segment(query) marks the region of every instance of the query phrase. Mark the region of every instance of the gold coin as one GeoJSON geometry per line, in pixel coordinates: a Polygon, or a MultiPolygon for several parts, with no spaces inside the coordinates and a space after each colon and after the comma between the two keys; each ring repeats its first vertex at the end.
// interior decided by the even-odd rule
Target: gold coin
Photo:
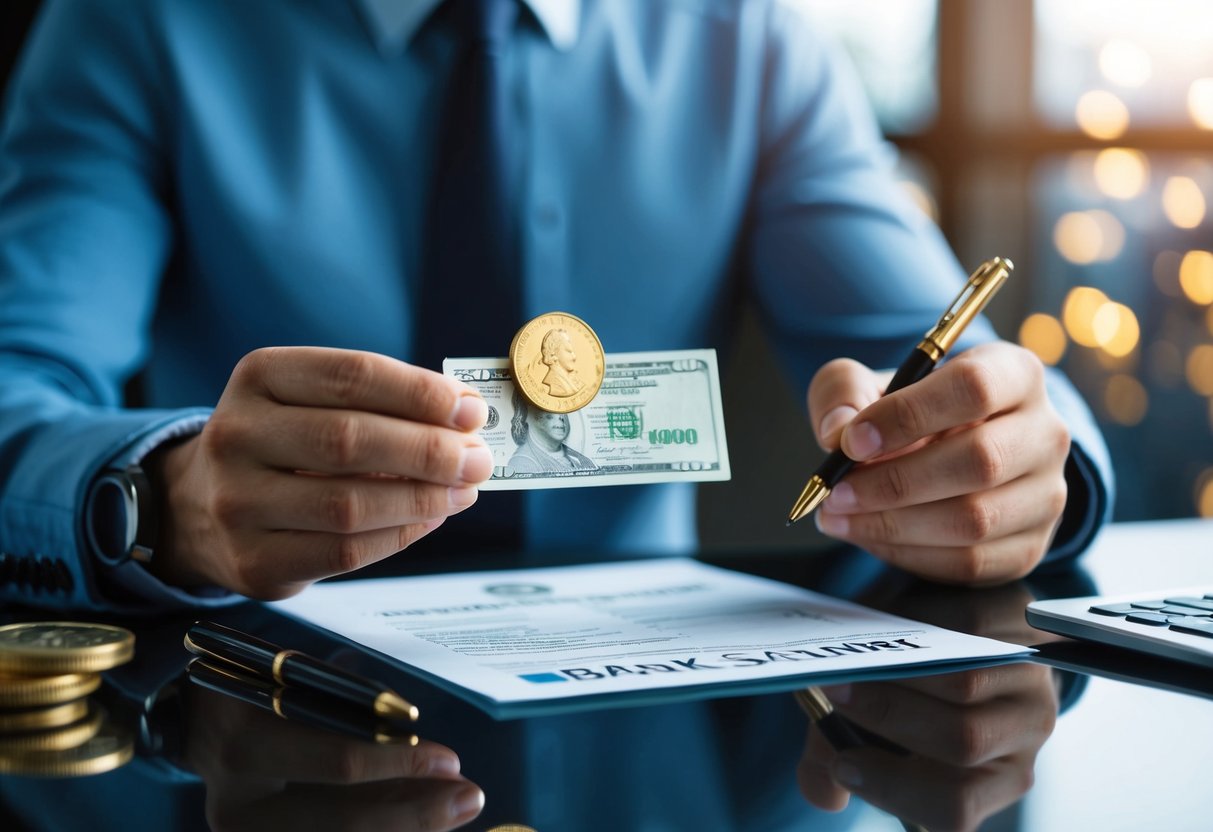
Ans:
{"type": "Polygon", "coordinates": [[[21,733],[0,735],[0,754],[19,754],[27,752],[40,752],[63,751],[73,749],[91,740],[98,732],[102,723],[102,712],[94,707],[85,719],[54,729],[21,733]]]}
{"type": "Polygon", "coordinates": [[[23,710],[0,711],[0,732],[38,730],[58,727],[70,724],[84,717],[88,711],[88,704],[84,698],[48,707],[23,710]]]}
{"type": "Polygon", "coordinates": [[[101,672],[130,661],[134,652],[134,636],[129,630],[108,625],[77,622],[26,622],[0,627],[0,671],[26,675],[101,672]]]}
{"type": "Polygon", "coordinates": [[[510,369],[517,389],[532,405],[548,412],[569,413],[582,408],[595,397],[604,379],[605,359],[602,345],[594,331],[580,318],[564,312],[551,312],[537,317],[525,324],[515,335],[509,350],[510,369]]]}
{"type": "Polygon", "coordinates": [[[520,824],[509,823],[490,828],[487,832],[538,832],[532,827],[520,824]]]}
{"type": "Polygon", "coordinates": [[[0,774],[37,777],[76,777],[103,773],[117,768],[132,760],[134,753],[134,736],[128,729],[106,718],[97,732],[84,743],[68,750],[57,751],[39,750],[13,751],[0,751],[0,774]]]}
{"type": "Polygon", "coordinates": [[[24,676],[0,672],[0,708],[26,708],[53,705],[81,698],[96,690],[101,682],[101,675],[75,673],[50,676],[24,676]]]}

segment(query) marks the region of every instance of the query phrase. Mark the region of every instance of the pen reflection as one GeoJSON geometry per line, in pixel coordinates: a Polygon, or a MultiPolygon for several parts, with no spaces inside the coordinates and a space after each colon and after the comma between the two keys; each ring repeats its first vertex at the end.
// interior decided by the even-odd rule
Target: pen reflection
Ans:
{"type": "MultiPolygon", "coordinates": [[[[1046,666],[1025,662],[902,680],[841,685],[822,689],[839,713],[859,727],[899,747],[897,751],[872,745],[840,752],[832,748],[815,726],[810,729],[796,774],[802,795],[814,806],[833,812],[845,808],[851,793],[896,816],[933,830],[971,830],[1022,797],[1032,786],[1036,756],[1053,731],[1059,709],[1059,687],[1055,672],[1046,666]]],[[[891,612],[968,633],[1025,644],[1038,643],[1048,637],[1025,624],[1023,609],[1034,598],[1026,584],[1019,583],[982,591],[960,591],[917,583],[864,600],[891,612]]]]}
{"type": "Polygon", "coordinates": [[[424,832],[453,829],[475,818],[484,804],[480,787],[459,775],[459,759],[451,749],[422,739],[418,744],[373,742],[290,721],[238,699],[190,683],[182,690],[185,725],[183,763],[205,782],[206,792],[205,810],[208,824],[215,830],[333,829],[378,828],[424,832]]]}

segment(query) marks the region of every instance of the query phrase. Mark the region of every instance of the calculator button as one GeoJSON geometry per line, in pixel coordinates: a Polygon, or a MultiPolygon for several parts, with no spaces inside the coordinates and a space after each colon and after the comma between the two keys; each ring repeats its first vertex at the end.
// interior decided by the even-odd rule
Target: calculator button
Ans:
{"type": "Polygon", "coordinates": [[[1132,605],[1127,603],[1122,603],[1118,604],[1094,605],[1089,608],[1090,612],[1103,615],[1116,616],[1123,616],[1136,611],[1132,605]]]}
{"type": "Polygon", "coordinates": [[[1172,625],[1179,624],[1202,623],[1213,623],[1213,619],[1205,616],[1181,615],[1168,615],[1168,623],[1172,625]]]}
{"type": "Polygon", "coordinates": [[[1170,605],[1156,611],[1160,614],[1176,616],[1186,616],[1209,617],[1212,613],[1205,612],[1197,608],[1173,605],[1170,605]]]}
{"type": "Polygon", "coordinates": [[[1166,604],[1192,607],[1208,611],[1213,612],[1213,600],[1209,600],[1193,597],[1177,597],[1166,599],[1166,604]]]}
{"type": "Polygon", "coordinates": [[[1213,637],[1213,621],[1206,619],[1197,619],[1197,620],[1184,623],[1172,623],[1170,628],[1180,632],[1210,637],[1213,637]]]}
{"type": "Polygon", "coordinates": [[[1162,626],[1168,624],[1168,616],[1161,615],[1157,613],[1141,611],[1127,615],[1127,621],[1142,624],[1154,626],[1162,626]]]}
{"type": "Polygon", "coordinates": [[[1146,610],[1159,610],[1171,603],[1170,601],[1165,602],[1161,601],[1139,601],[1130,603],[1131,608],[1146,610]]]}

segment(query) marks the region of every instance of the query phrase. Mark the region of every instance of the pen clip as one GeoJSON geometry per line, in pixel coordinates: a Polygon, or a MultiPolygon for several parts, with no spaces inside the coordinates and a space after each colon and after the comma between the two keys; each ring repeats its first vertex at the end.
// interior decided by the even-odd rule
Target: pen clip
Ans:
{"type": "Polygon", "coordinates": [[[926,334],[923,346],[930,352],[938,352],[931,357],[936,361],[949,351],[969,323],[980,313],[1006,280],[1014,267],[1008,258],[996,257],[985,262],[972,273],[961,291],[933,328],[926,334]]]}

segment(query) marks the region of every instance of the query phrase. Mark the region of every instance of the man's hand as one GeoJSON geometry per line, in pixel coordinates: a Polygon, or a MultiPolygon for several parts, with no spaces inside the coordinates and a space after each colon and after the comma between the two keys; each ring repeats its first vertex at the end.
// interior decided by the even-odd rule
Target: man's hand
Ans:
{"type": "Polygon", "coordinates": [[[1047,398],[1040,361],[1026,350],[1002,341],[979,346],[960,354],[917,383],[882,398],[889,377],[846,359],[829,362],[814,376],[808,395],[810,415],[819,444],[829,451],[841,446],[847,455],[860,462],[833,491],[816,513],[818,526],[824,533],[850,542],[899,567],[929,579],[964,584],[989,584],[1024,576],[1040,561],[1051,542],[1067,499],[1064,469],[1071,437],[1047,398]]]}
{"type": "Polygon", "coordinates": [[[271,348],[252,352],[238,363],[209,422],[198,436],[153,456],[148,468],[164,497],[162,528],[152,570],[166,581],[182,585],[215,584],[255,598],[276,599],[292,595],[319,578],[347,572],[400,551],[476,501],[478,484],[491,474],[492,455],[476,433],[488,416],[485,402],[466,386],[433,372],[373,353],[317,348],[271,348]]]}

